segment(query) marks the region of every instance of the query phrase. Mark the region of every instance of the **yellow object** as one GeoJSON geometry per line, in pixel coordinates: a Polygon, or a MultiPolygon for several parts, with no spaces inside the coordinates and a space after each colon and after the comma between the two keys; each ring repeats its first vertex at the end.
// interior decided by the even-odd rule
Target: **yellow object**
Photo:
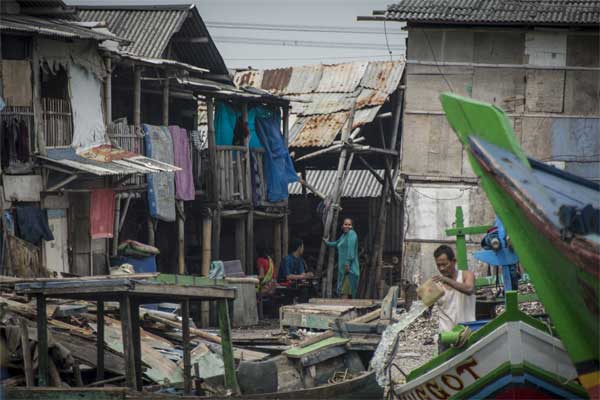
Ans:
{"type": "Polygon", "coordinates": [[[444,295],[445,292],[443,288],[439,283],[435,282],[430,278],[420,286],[417,289],[417,294],[426,306],[431,306],[444,295]]]}

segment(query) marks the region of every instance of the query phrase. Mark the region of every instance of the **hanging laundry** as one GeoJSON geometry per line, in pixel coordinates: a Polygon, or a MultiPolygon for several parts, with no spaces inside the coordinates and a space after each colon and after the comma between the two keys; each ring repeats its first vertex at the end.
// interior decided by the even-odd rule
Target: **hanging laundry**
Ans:
{"type": "Polygon", "coordinates": [[[265,177],[267,188],[267,197],[269,202],[276,202],[284,200],[288,198],[288,184],[297,181],[298,177],[283,139],[280,128],[280,119],[279,115],[263,107],[256,107],[256,125],[257,133],[266,151],[264,156],[265,172],[265,177]]]}
{"type": "Polygon", "coordinates": [[[115,196],[115,192],[111,189],[95,189],[91,191],[90,202],[90,234],[92,239],[107,238],[112,238],[114,230],[115,196]]]}
{"type": "Polygon", "coordinates": [[[19,238],[34,244],[39,245],[42,239],[48,241],[54,240],[53,234],[49,227],[47,214],[46,210],[31,206],[17,206],[16,209],[18,233],[19,238]]]}
{"type": "MultiPolygon", "coordinates": [[[[148,199],[150,215],[154,218],[168,222],[173,222],[176,220],[175,199],[175,191],[174,174],[170,172],[162,172],[158,173],[152,173],[147,175],[148,187],[148,199]]],[[[173,164],[173,142],[170,133],[166,127],[143,124],[146,154],[147,156],[169,164],[173,164]]]]}
{"type": "Polygon", "coordinates": [[[170,126],[169,128],[173,141],[174,164],[182,170],[175,172],[175,197],[179,200],[190,201],[195,199],[195,190],[192,169],[192,163],[189,151],[189,142],[186,130],[177,126],[170,126]]]}

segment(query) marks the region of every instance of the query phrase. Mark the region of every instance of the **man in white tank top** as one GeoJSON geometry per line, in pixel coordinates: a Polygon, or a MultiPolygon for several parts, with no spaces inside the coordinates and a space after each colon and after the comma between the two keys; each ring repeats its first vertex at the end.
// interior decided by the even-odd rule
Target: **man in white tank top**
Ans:
{"type": "MultiPolygon", "coordinates": [[[[473,272],[469,271],[457,270],[456,265],[456,260],[453,249],[446,245],[441,245],[434,252],[435,261],[440,275],[434,276],[433,280],[442,284],[445,293],[437,302],[439,313],[439,332],[450,331],[456,325],[461,322],[475,321],[475,280],[473,272]]],[[[440,352],[445,350],[440,344],[440,352]]]]}

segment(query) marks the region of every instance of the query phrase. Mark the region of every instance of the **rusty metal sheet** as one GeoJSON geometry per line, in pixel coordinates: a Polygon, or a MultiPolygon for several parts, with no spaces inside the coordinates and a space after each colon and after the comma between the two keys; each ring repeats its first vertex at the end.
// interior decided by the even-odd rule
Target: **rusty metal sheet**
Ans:
{"type": "Polygon", "coordinates": [[[290,80],[292,69],[290,66],[289,68],[275,69],[265,70],[263,73],[261,88],[270,92],[278,94],[284,92],[290,80]]]}
{"type": "Polygon", "coordinates": [[[360,109],[372,106],[383,105],[389,96],[390,95],[383,91],[368,89],[362,89],[356,100],[356,108],[360,109]]]}
{"type": "Polygon", "coordinates": [[[354,101],[354,97],[346,93],[316,93],[309,95],[310,103],[306,104],[303,110],[300,114],[305,116],[309,115],[324,114],[329,114],[341,111],[347,111],[351,109],[354,101]]]}
{"type": "Polygon", "coordinates": [[[366,108],[358,110],[355,113],[352,129],[365,125],[373,121],[382,106],[375,106],[377,107],[366,108]]]}
{"type": "Polygon", "coordinates": [[[319,85],[314,92],[324,92],[337,93],[342,92],[349,93],[354,91],[358,86],[363,76],[369,62],[354,62],[350,63],[329,65],[325,65],[319,85]]]}
{"type": "Polygon", "coordinates": [[[263,70],[251,70],[249,71],[244,71],[236,73],[234,79],[234,84],[238,87],[243,87],[247,86],[256,87],[261,87],[262,83],[263,75],[263,70]]]}
{"type": "Polygon", "coordinates": [[[349,112],[340,112],[326,115],[319,115],[304,117],[302,121],[297,121],[295,125],[302,124],[300,128],[295,133],[294,138],[290,145],[292,147],[323,147],[331,144],[349,117],[349,112]]]}
{"type": "Polygon", "coordinates": [[[370,62],[364,74],[360,83],[361,87],[382,91],[388,94],[392,93],[398,88],[404,71],[405,63],[404,61],[385,61],[381,62],[370,62]]]}
{"type": "Polygon", "coordinates": [[[294,67],[291,74],[290,80],[285,91],[285,94],[294,94],[313,93],[318,86],[321,80],[324,66],[321,64],[316,65],[294,67]]]}

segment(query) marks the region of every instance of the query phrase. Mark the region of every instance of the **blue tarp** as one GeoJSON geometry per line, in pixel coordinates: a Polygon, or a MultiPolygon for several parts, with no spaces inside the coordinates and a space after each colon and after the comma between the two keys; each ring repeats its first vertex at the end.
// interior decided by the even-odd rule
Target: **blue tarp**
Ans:
{"type": "Polygon", "coordinates": [[[281,123],[279,114],[262,107],[257,107],[252,109],[256,114],[256,131],[261,143],[265,149],[264,162],[268,201],[272,202],[276,202],[284,200],[288,198],[288,184],[297,181],[298,177],[292,162],[286,145],[280,129],[281,123]]]}

